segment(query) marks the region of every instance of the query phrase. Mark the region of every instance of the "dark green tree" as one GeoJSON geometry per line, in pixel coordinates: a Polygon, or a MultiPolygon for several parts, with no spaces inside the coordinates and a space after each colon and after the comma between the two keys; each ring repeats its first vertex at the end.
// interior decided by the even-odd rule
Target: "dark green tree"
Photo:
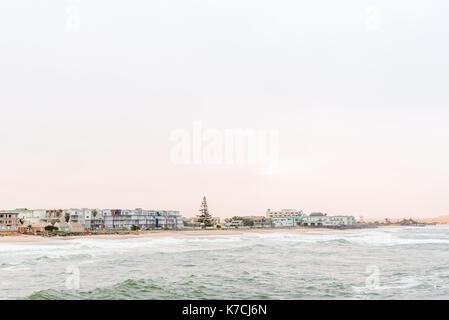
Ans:
{"type": "Polygon", "coordinates": [[[203,230],[204,229],[209,226],[212,226],[212,217],[209,212],[207,203],[206,198],[204,195],[200,210],[200,215],[196,216],[198,217],[198,221],[202,226],[203,230]]]}
{"type": "Polygon", "coordinates": [[[58,227],[51,225],[47,225],[46,227],[45,225],[45,230],[49,232],[51,232],[58,231],[58,227]]]}

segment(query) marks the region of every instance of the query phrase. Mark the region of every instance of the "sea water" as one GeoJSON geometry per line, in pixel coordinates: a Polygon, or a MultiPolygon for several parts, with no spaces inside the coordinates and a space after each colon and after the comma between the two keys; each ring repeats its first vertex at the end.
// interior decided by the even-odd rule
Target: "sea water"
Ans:
{"type": "Polygon", "coordinates": [[[438,225],[422,227],[385,227],[373,229],[341,230],[315,230],[304,232],[283,232],[228,234],[224,230],[222,235],[183,235],[181,231],[176,237],[145,237],[126,239],[105,239],[85,238],[28,243],[0,243],[0,298],[5,299],[449,299],[449,226],[438,225]]]}

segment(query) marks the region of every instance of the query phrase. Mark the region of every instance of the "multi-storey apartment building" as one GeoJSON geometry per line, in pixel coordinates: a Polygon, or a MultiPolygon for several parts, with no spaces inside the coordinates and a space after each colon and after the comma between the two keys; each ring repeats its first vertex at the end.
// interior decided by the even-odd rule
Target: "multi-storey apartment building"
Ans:
{"type": "Polygon", "coordinates": [[[300,225],[304,215],[302,210],[290,209],[283,209],[279,211],[273,211],[268,209],[266,213],[266,217],[271,219],[273,227],[291,227],[300,225]]]}
{"type": "Polygon", "coordinates": [[[40,219],[45,219],[47,216],[47,210],[43,209],[34,209],[32,210],[24,208],[22,209],[16,209],[13,211],[18,212],[18,219],[29,222],[30,223],[38,223],[42,220],[40,219]]]}
{"type": "Polygon", "coordinates": [[[18,230],[18,212],[14,211],[0,211],[0,232],[17,232],[18,230]]]}
{"type": "Polygon", "coordinates": [[[155,210],[144,210],[139,208],[134,210],[120,210],[122,209],[110,210],[109,214],[104,216],[104,225],[105,229],[129,229],[134,226],[145,229],[148,228],[179,228],[183,226],[183,221],[179,211],[155,210]]]}
{"type": "Polygon", "coordinates": [[[266,213],[266,217],[268,218],[285,217],[295,217],[304,215],[302,210],[290,209],[284,209],[277,211],[273,211],[270,209],[268,209],[266,213]]]}

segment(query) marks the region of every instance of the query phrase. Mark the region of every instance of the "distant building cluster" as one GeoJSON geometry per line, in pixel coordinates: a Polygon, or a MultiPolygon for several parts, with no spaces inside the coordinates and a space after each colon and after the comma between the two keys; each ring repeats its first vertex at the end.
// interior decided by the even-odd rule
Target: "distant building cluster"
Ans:
{"type": "MultiPolygon", "coordinates": [[[[169,229],[176,230],[182,228],[242,228],[246,227],[259,228],[304,227],[343,227],[355,225],[355,218],[351,216],[332,216],[318,212],[314,212],[307,215],[302,210],[290,209],[284,209],[277,211],[268,209],[265,216],[237,216],[225,219],[223,225],[218,217],[200,215],[192,218],[183,218],[179,211],[169,210],[147,210],[140,208],[131,210],[125,209],[102,209],[73,208],[69,209],[38,209],[32,210],[26,209],[4,210],[0,211],[0,232],[12,232],[33,233],[51,231],[78,233],[96,231],[140,230],[161,229],[169,229]]],[[[204,197],[203,206],[208,207],[204,197]]]]}
{"type": "Polygon", "coordinates": [[[140,208],[132,210],[122,209],[104,209],[72,208],[70,209],[38,209],[32,210],[26,209],[4,210],[0,211],[0,232],[44,232],[50,226],[56,230],[67,232],[83,232],[93,230],[129,230],[133,228],[140,229],[174,229],[183,227],[183,221],[182,217],[178,211],[164,210],[145,210],[140,208]]]}
{"type": "Polygon", "coordinates": [[[305,226],[310,227],[342,227],[355,225],[355,220],[354,216],[331,216],[319,212],[315,212],[308,215],[304,214],[302,210],[290,209],[283,209],[278,211],[274,211],[268,209],[265,217],[257,216],[237,216],[231,219],[229,219],[225,225],[228,227],[243,227],[247,226],[254,227],[268,227],[272,228],[305,226]]]}

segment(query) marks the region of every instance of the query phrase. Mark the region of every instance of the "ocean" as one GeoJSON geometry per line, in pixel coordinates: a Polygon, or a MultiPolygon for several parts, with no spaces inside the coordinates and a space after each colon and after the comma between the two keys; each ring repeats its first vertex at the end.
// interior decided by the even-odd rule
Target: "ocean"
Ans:
{"type": "Polygon", "coordinates": [[[0,243],[0,299],[7,299],[449,299],[449,225],[420,227],[387,227],[372,229],[342,230],[315,230],[308,232],[289,232],[253,233],[165,237],[151,237],[113,240],[89,238],[30,243],[0,243]]]}

